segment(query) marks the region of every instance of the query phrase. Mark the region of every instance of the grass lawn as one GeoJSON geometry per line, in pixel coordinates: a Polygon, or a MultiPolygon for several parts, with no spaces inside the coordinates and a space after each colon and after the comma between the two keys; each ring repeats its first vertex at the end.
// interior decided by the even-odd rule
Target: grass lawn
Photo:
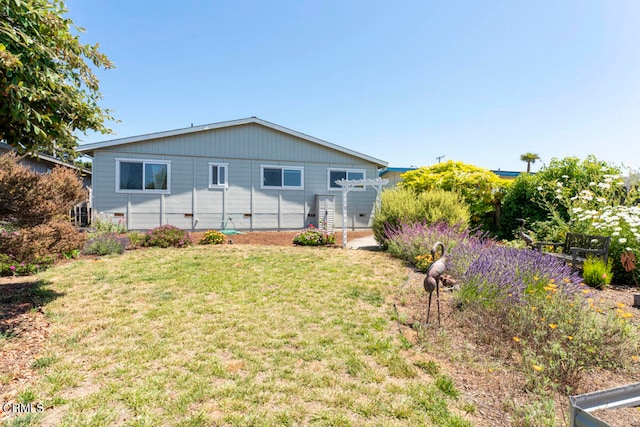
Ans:
{"type": "Polygon", "coordinates": [[[451,382],[437,373],[437,366],[398,334],[391,296],[407,277],[403,263],[383,253],[337,249],[227,245],[172,249],[154,249],[135,251],[97,261],[83,260],[58,266],[38,275],[56,297],[43,307],[52,327],[46,353],[36,360],[40,375],[35,384],[19,393],[22,402],[44,402],[45,412],[10,421],[10,425],[260,425],[403,426],[407,425],[464,426],[469,403],[462,402],[451,382]]]}

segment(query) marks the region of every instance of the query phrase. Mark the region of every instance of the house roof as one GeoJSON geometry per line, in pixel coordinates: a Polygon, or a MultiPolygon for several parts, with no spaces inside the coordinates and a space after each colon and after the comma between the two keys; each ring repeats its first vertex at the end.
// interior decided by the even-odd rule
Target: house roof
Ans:
{"type": "Polygon", "coordinates": [[[396,172],[400,173],[404,173],[413,170],[418,169],[414,167],[407,168],[405,167],[385,167],[379,171],[379,176],[381,177],[388,173],[396,172]]]}
{"type": "Polygon", "coordinates": [[[517,177],[521,174],[521,172],[513,171],[503,171],[499,169],[497,170],[492,170],[490,171],[502,178],[509,179],[513,179],[517,177]]]}
{"type": "MultiPolygon", "coordinates": [[[[46,163],[51,169],[55,166],[58,165],[75,169],[79,169],[82,173],[86,174],[91,175],[92,171],[88,169],[80,167],[74,164],[54,157],[46,154],[40,153],[35,154],[37,155],[30,155],[26,158],[34,161],[46,163]]],[[[14,147],[4,142],[0,142],[0,152],[15,151],[14,147]]]]}
{"type": "Polygon", "coordinates": [[[387,162],[364,154],[293,130],[255,117],[215,123],[154,133],[104,141],[82,145],[77,150],[78,152],[90,154],[99,149],[123,145],[150,140],[207,131],[217,129],[250,124],[257,124],[292,136],[344,153],[357,157],[383,167],[388,166],[387,162]]]}
{"type": "MultiPolygon", "coordinates": [[[[387,167],[379,170],[379,176],[383,176],[388,173],[396,172],[403,173],[413,170],[418,169],[414,167],[407,168],[405,167],[387,167]]],[[[513,171],[503,171],[499,169],[490,171],[502,178],[511,179],[515,178],[521,174],[521,172],[513,171]]]]}

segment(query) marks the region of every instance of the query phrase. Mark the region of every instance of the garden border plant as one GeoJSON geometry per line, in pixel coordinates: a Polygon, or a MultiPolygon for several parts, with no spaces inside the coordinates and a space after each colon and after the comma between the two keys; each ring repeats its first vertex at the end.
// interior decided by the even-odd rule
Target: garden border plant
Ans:
{"type": "Polygon", "coordinates": [[[146,232],[145,246],[152,247],[159,247],[163,248],[172,247],[181,248],[193,245],[189,232],[173,225],[167,224],[152,229],[146,232]]]}
{"type": "Polygon", "coordinates": [[[454,306],[460,315],[476,333],[476,340],[492,347],[496,352],[500,347],[506,352],[515,351],[521,354],[523,372],[527,375],[529,388],[539,393],[549,389],[566,391],[575,390],[587,370],[601,367],[608,368],[628,365],[638,349],[638,338],[626,320],[631,314],[621,307],[611,313],[603,313],[596,310],[589,298],[592,290],[581,283],[581,277],[560,260],[529,249],[519,249],[497,244],[493,240],[452,229],[443,224],[428,226],[421,224],[404,224],[394,229],[390,228],[387,233],[391,253],[415,264],[416,258],[427,253],[434,241],[448,242],[452,248],[448,251],[447,271],[457,279],[460,290],[454,293],[454,306]]]}
{"type": "Polygon", "coordinates": [[[215,230],[207,230],[203,235],[199,243],[202,244],[223,244],[226,240],[226,236],[219,231],[215,230]]]}
{"type": "Polygon", "coordinates": [[[295,235],[293,239],[293,244],[304,246],[324,246],[336,244],[336,238],[335,233],[330,233],[325,229],[314,227],[311,223],[307,227],[295,235]]]}

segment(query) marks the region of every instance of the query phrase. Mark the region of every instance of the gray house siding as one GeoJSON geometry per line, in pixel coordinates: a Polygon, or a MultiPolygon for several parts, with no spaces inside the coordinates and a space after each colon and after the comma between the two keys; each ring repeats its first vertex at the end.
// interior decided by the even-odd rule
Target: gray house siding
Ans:
{"type": "MultiPolygon", "coordinates": [[[[129,229],[147,229],[168,223],[184,229],[220,229],[224,227],[245,230],[275,230],[300,229],[310,223],[318,226],[315,202],[316,194],[336,194],[336,225],[342,224],[342,210],[341,191],[328,190],[328,172],[329,168],[365,170],[367,178],[376,179],[380,164],[257,124],[251,124],[221,128],[100,148],[93,151],[93,194],[94,212],[115,221],[122,220],[129,229]],[[164,194],[116,192],[116,167],[118,159],[156,160],[170,162],[169,190],[164,194]],[[302,168],[302,189],[284,189],[262,188],[261,166],[277,166],[302,168]],[[209,163],[226,164],[228,186],[224,188],[209,188],[209,163]]],[[[355,228],[370,227],[376,196],[376,191],[370,188],[366,191],[349,192],[347,214],[349,226],[355,228]]]]}

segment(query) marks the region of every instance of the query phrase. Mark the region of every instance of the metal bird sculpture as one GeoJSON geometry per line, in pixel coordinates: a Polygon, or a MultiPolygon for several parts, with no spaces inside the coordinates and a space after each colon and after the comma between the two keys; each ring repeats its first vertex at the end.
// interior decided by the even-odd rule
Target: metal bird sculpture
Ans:
{"type": "Polygon", "coordinates": [[[517,218],[519,219],[515,220],[521,223],[521,227],[519,227],[518,232],[519,232],[519,236],[525,243],[528,247],[532,247],[532,249],[535,245],[533,238],[525,233],[524,232],[525,220],[523,219],[517,218]]]}
{"type": "Polygon", "coordinates": [[[432,259],[434,260],[428,269],[423,284],[425,290],[429,295],[427,319],[427,323],[429,323],[430,313],[430,309],[433,291],[436,291],[437,306],[438,314],[438,325],[440,325],[440,308],[439,289],[442,282],[441,277],[445,270],[446,266],[445,245],[438,240],[433,246],[431,250],[432,259]],[[435,258],[437,251],[439,245],[441,249],[441,254],[439,259],[435,262],[435,258]]]}

